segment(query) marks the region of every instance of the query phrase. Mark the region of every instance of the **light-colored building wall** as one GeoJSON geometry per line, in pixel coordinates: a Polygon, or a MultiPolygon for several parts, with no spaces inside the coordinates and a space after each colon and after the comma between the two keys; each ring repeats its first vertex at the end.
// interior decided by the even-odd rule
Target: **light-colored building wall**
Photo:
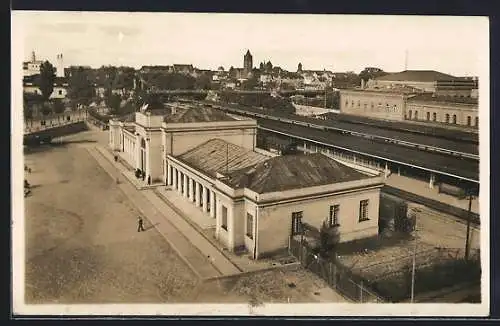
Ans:
{"type": "Polygon", "coordinates": [[[312,193],[302,198],[292,196],[300,196],[301,190],[296,190],[283,193],[282,203],[278,204],[274,203],[263,206],[259,209],[258,233],[258,250],[260,254],[274,251],[287,247],[292,228],[292,213],[303,211],[303,221],[319,229],[324,221],[328,220],[330,205],[340,205],[339,218],[339,233],[341,242],[373,236],[378,234],[378,217],[380,190],[383,184],[381,178],[377,177],[369,179],[366,190],[360,189],[354,190],[348,183],[331,185],[323,187],[333,189],[330,193],[322,194],[319,188],[311,189],[312,193]],[[369,200],[368,212],[369,220],[359,222],[359,206],[361,200],[369,200]],[[341,186],[345,187],[344,191],[335,189],[341,189],[341,186]]]}
{"type": "Polygon", "coordinates": [[[340,109],[341,113],[387,120],[403,120],[405,113],[405,96],[402,94],[386,92],[382,92],[363,90],[340,90],[340,109]]]}
{"type": "Polygon", "coordinates": [[[162,129],[162,143],[165,150],[165,154],[178,155],[183,153],[213,138],[218,138],[228,142],[251,150],[255,148],[256,144],[256,132],[257,124],[255,120],[238,120],[240,121],[220,122],[192,123],[184,123],[180,124],[174,123],[164,123],[162,129]]]}
{"type": "MultiPolygon", "coordinates": [[[[54,86],[53,91],[50,96],[49,99],[63,99],[66,97],[67,93],[67,88],[62,86],[54,86]]],[[[41,95],[42,93],[40,89],[36,86],[32,85],[26,85],[24,86],[23,87],[23,91],[26,93],[33,94],[37,94],[41,95]]]]}
{"type": "Polygon", "coordinates": [[[426,101],[408,101],[407,106],[407,119],[410,120],[437,122],[470,126],[476,126],[476,119],[478,116],[478,106],[473,104],[449,103],[426,101]]]}

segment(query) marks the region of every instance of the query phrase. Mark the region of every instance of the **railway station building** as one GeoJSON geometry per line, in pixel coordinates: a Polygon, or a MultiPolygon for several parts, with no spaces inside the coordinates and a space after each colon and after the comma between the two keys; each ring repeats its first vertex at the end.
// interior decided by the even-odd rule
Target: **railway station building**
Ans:
{"type": "Polygon", "coordinates": [[[379,77],[358,88],[342,90],[340,92],[340,113],[384,120],[416,122],[427,124],[440,124],[444,126],[450,126],[479,127],[478,117],[477,80],[451,76],[435,71],[405,71],[403,72],[379,77]]]}
{"type": "Polygon", "coordinates": [[[300,232],[302,222],[319,229],[325,220],[331,227],[338,227],[341,242],[377,235],[380,190],[384,183],[383,175],[369,173],[341,163],[320,153],[301,155],[278,156],[256,147],[256,121],[227,114],[214,108],[200,106],[187,108],[175,108],[169,112],[136,112],[133,121],[113,121],[110,125],[110,147],[116,151],[123,151],[130,165],[136,168],[143,168],[147,175],[160,181],[171,191],[178,192],[181,198],[201,210],[207,218],[215,221],[215,237],[230,251],[245,251],[256,260],[288,247],[290,237],[300,232]]]}

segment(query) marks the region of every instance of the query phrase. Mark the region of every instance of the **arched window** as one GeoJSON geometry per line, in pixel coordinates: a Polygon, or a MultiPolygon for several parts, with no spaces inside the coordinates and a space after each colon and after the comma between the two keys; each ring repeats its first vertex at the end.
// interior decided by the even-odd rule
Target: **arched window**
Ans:
{"type": "Polygon", "coordinates": [[[426,115],[426,120],[429,121],[430,119],[430,112],[427,112],[426,115]]]}
{"type": "Polygon", "coordinates": [[[390,107],[389,104],[386,103],[386,112],[389,112],[390,107]]]}
{"type": "Polygon", "coordinates": [[[471,116],[468,116],[467,119],[467,126],[471,126],[471,116]]]}
{"type": "Polygon", "coordinates": [[[454,114],[453,116],[452,123],[455,124],[457,123],[457,116],[454,114]]]}
{"type": "Polygon", "coordinates": [[[434,111],[433,116],[433,121],[437,121],[437,115],[434,111]]]}
{"type": "Polygon", "coordinates": [[[445,116],[445,122],[448,123],[449,123],[450,117],[449,113],[448,115],[447,113],[445,116]]]}

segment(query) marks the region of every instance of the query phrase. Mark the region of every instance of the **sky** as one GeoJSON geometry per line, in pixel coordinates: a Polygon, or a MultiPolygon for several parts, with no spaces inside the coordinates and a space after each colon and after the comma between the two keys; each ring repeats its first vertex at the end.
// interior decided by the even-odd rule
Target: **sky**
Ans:
{"type": "Polygon", "coordinates": [[[253,56],[254,67],[263,61],[268,61],[290,71],[296,71],[298,63],[302,63],[304,69],[360,72],[364,67],[378,67],[389,72],[398,72],[406,69],[413,70],[436,70],[458,76],[478,76],[480,68],[479,60],[488,50],[488,19],[483,17],[336,15],[244,14],[146,13],[68,12],[28,12],[16,11],[12,17],[13,42],[17,41],[26,61],[34,50],[38,59],[48,60],[55,64],[57,53],[63,53],[64,66],[77,65],[88,65],[96,68],[103,65],[130,66],[138,68],[144,65],[192,64],[201,69],[216,69],[221,65],[227,70],[230,66],[243,67],[243,54],[249,49],[253,56]]]}

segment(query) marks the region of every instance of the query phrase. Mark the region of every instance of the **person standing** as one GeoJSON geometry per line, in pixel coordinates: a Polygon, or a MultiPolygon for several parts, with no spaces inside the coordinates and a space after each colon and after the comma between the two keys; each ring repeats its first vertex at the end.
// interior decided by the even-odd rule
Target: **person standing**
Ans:
{"type": "Polygon", "coordinates": [[[138,228],[137,232],[145,231],[144,227],[143,226],[143,220],[141,216],[139,216],[138,219],[138,228]]]}

